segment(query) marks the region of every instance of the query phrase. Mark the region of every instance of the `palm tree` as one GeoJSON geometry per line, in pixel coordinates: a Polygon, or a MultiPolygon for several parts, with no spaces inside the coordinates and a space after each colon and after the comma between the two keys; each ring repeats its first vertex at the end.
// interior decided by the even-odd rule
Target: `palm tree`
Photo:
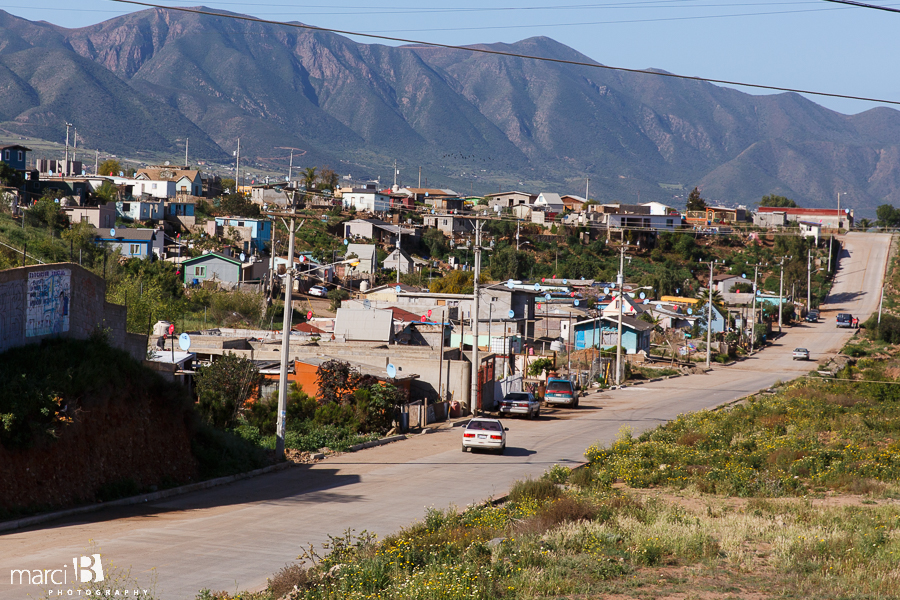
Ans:
{"type": "Polygon", "coordinates": [[[312,191],[315,187],[316,182],[317,178],[316,174],[317,168],[315,167],[311,167],[304,169],[303,176],[304,185],[307,191],[312,191]]]}
{"type": "MultiPolygon", "coordinates": [[[[720,313],[725,314],[724,300],[720,291],[714,289],[712,292],[712,301],[713,307],[717,309],[720,313]]],[[[698,293],[697,297],[701,302],[701,306],[706,306],[709,300],[709,287],[704,287],[698,293]]]]}

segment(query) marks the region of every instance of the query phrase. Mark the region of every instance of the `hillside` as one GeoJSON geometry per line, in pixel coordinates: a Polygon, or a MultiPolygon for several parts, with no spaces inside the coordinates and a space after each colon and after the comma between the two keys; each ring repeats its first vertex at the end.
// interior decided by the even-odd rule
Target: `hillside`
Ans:
{"type": "MultiPolygon", "coordinates": [[[[86,144],[117,152],[149,150],[180,156],[187,136],[193,157],[227,161],[241,136],[243,157],[281,170],[287,167],[287,147],[300,148],[300,166],[330,165],[340,173],[363,177],[387,176],[395,159],[409,185],[420,165],[432,184],[484,193],[502,187],[562,187],[567,191],[583,191],[584,179],[590,176],[592,195],[603,200],[634,199],[682,202],[687,190],[698,184],[711,201],[752,204],[769,192],[787,196],[807,205],[829,205],[837,191],[848,192],[845,205],[870,209],[885,202],[900,202],[900,152],[896,143],[900,129],[900,112],[882,108],[847,117],[793,94],[756,96],[699,82],[438,48],[361,44],[338,35],[151,8],[73,31],[0,13],[0,84],[4,88],[0,127],[11,134],[61,139],[65,119],[75,123],[86,144]]],[[[539,37],[484,48],[584,62],[593,60],[550,38],[539,37]]]]}

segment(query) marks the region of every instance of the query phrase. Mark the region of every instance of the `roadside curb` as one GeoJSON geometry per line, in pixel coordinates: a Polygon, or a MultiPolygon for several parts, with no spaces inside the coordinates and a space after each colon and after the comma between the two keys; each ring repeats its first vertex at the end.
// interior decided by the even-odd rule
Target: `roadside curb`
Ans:
{"type": "Polygon", "coordinates": [[[376,440],[362,443],[351,446],[347,450],[354,452],[364,449],[383,445],[398,441],[407,439],[408,436],[404,434],[400,434],[376,440]]]}
{"type": "Polygon", "coordinates": [[[295,466],[294,462],[286,461],[277,464],[247,472],[208,480],[130,497],[52,512],[9,521],[0,522],[0,532],[10,531],[68,517],[99,511],[106,508],[134,505],[150,501],[154,501],[188,493],[204,490],[261,475],[286,469],[295,466]]]}

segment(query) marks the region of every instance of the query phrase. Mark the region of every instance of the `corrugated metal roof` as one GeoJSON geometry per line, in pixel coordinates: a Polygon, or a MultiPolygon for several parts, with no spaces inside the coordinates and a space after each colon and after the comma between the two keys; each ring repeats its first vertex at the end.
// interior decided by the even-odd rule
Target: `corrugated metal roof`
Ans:
{"type": "Polygon", "coordinates": [[[334,335],[343,336],[346,341],[374,341],[387,342],[391,341],[393,330],[393,311],[376,309],[370,310],[359,310],[344,308],[339,308],[335,320],[334,335]]]}

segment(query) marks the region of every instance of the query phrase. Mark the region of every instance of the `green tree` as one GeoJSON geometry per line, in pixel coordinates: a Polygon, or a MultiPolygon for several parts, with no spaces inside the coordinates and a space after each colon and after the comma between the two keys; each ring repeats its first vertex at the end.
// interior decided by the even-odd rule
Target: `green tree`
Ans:
{"type": "Polygon", "coordinates": [[[422,242],[427,248],[431,257],[435,259],[443,260],[449,251],[449,246],[446,238],[442,232],[435,228],[430,228],[425,230],[422,236],[422,242]]]}
{"type": "Polygon", "coordinates": [[[106,180],[99,188],[95,190],[93,194],[96,199],[104,203],[115,202],[118,198],[118,190],[110,181],[106,180]]]}
{"type": "Polygon", "coordinates": [[[468,271],[454,270],[443,277],[435,280],[431,283],[430,288],[431,292],[436,293],[447,293],[460,294],[473,293],[474,287],[474,275],[472,271],[468,271]]]}
{"type": "Polygon", "coordinates": [[[876,212],[877,222],[879,226],[886,227],[896,227],[900,226],[900,210],[889,204],[884,204],[877,207],[876,212]]]}
{"type": "Polygon", "coordinates": [[[220,179],[220,186],[223,190],[227,190],[227,193],[234,193],[236,190],[236,182],[234,178],[225,177],[220,179]]]}
{"type": "Polygon", "coordinates": [[[318,185],[320,189],[333,191],[338,187],[339,179],[338,174],[332,169],[328,167],[323,167],[318,174],[318,185]]]}
{"type": "Polygon", "coordinates": [[[336,288],[327,292],[326,297],[331,300],[330,310],[335,311],[340,308],[343,300],[350,298],[349,292],[342,288],[336,288]]]}
{"type": "MultiPolygon", "coordinates": [[[[718,290],[713,289],[712,294],[712,301],[713,307],[717,309],[721,314],[726,314],[726,312],[722,295],[718,290]]],[[[706,308],[709,296],[709,287],[705,287],[700,289],[696,297],[701,300],[701,305],[706,308]]],[[[703,314],[706,314],[707,310],[703,309],[703,314]]]]}
{"type": "Polygon", "coordinates": [[[320,400],[322,404],[334,403],[343,404],[349,402],[349,397],[359,386],[361,379],[360,373],[347,362],[335,359],[327,361],[319,366],[317,370],[317,383],[319,388],[320,400]]]}
{"type": "Polygon", "coordinates": [[[686,211],[691,212],[703,211],[707,208],[707,204],[704,199],[701,198],[700,192],[698,187],[696,187],[690,192],[687,203],[686,211]]]}
{"type": "Polygon", "coordinates": [[[111,175],[118,176],[120,172],[124,172],[122,167],[119,161],[114,159],[107,159],[99,165],[97,174],[107,176],[111,175]]]}
{"type": "Polygon", "coordinates": [[[260,217],[260,207],[242,194],[234,193],[225,196],[221,199],[218,212],[222,216],[237,216],[251,218],[260,217]]]}
{"type": "Polygon", "coordinates": [[[798,208],[798,206],[795,201],[792,200],[783,196],[773,195],[763,196],[759,204],[760,207],[798,208]]]}
{"type": "Polygon", "coordinates": [[[304,186],[307,191],[312,191],[316,189],[317,175],[317,167],[310,167],[303,170],[302,178],[304,183],[304,186]]]}
{"type": "Polygon", "coordinates": [[[252,360],[229,353],[222,356],[210,365],[199,370],[196,376],[196,387],[198,398],[198,408],[202,416],[212,425],[222,428],[234,427],[243,408],[259,379],[259,372],[252,360]]]}
{"type": "Polygon", "coordinates": [[[35,224],[57,230],[64,228],[68,223],[68,219],[59,202],[61,194],[56,190],[47,190],[49,191],[31,207],[26,212],[28,223],[35,224]]]}
{"type": "Polygon", "coordinates": [[[24,181],[22,175],[8,164],[4,162],[0,162],[0,184],[7,186],[19,188],[23,185],[24,181]]]}

